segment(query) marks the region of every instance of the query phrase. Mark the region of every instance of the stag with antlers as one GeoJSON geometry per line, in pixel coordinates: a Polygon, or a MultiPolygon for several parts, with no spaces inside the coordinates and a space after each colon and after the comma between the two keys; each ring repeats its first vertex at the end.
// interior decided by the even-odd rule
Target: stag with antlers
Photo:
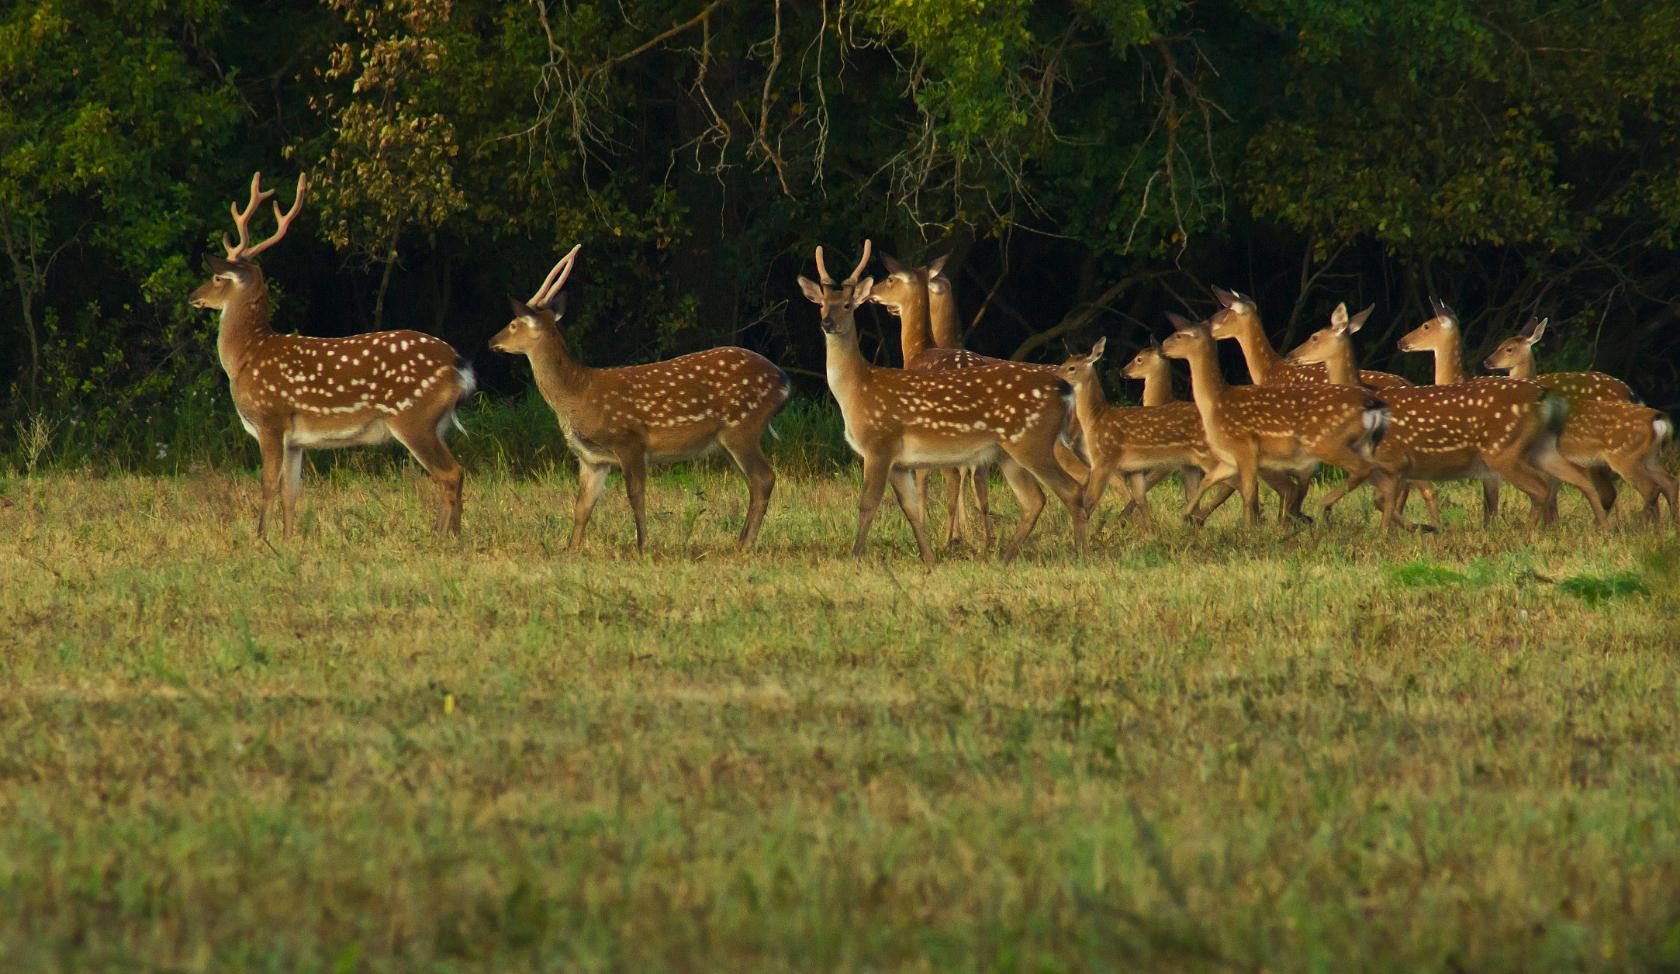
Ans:
{"type": "Polygon", "coordinates": [[[275,201],[276,232],[257,244],[249,241],[249,225],[258,208],[276,192],[262,189],[256,172],[246,207],[229,205],[239,238],[236,245],[223,236],[226,257],[207,257],[211,278],[191,294],[191,305],[220,311],[218,351],[242,425],[260,444],[263,466],[257,533],[263,536],[273,496],[279,488],[285,535],[291,535],[302,478],[303,450],[371,445],[397,439],[437,482],[443,500],[436,521],[437,531],[459,534],[464,473],[444,442],[444,433],[476,386],[472,370],[447,342],[413,330],[382,331],[341,338],[319,338],[277,333],[272,329],[270,299],[263,272],[253,259],[280,241],[298,216],[306,196],[306,178],[300,173],[293,206],[283,214],[275,201]]]}

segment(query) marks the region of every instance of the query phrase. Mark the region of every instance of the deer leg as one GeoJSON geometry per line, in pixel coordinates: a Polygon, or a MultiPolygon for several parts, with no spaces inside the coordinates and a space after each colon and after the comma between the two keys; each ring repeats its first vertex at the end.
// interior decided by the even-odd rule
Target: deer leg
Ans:
{"type": "MultiPolygon", "coordinates": [[[[1594,487],[1607,514],[1613,510],[1617,495],[1616,479],[1611,470],[1617,474],[1621,473],[1620,469],[1615,467],[1615,463],[1607,457],[1606,461],[1610,467],[1589,467],[1586,471],[1594,487]]],[[[1630,484],[1635,482],[1622,473],[1623,479],[1628,479],[1630,484]]]]}
{"type": "Polygon", "coordinates": [[[441,496],[441,508],[435,523],[435,530],[439,533],[459,534],[464,472],[439,435],[436,424],[428,423],[418,428],[406,423],[399,425],[391,425],[391,432],[409,451],[428,473],[439,488],[441,496]]]}
{"type": "Polygon", "coordinates": [[[1160,471],[1137,472],[1130,475],[1128,479],[1137,517],[1146,525],[1153,525],[1153,513],[1147,498],[1149,475],[1160,471]]]}
{"type": "MultiPolygon", "coordinates": [[[[1191,465],[1179,467],[1178,472],[1186,501],[1199,490],[1206,472],[1202,467],[1191,465]]],[[[1145,489],[1146,494],[1150,488],[1146,480],[1145,489]]]]}
{"type": "Polygon", "coordinates": [[[1000,465],[1004,478],[1017,498],[1021,513],[1015,529],[1004,549],[1003,557],[1006,561],[1014,558],[1025,538],[1030,534],[1045,505],[1045,496],[1037,480],[1019,463],[1007,457],[1000,465]]]}
{"type": "Polygon", "coordinates": [[[1528,521],[1529,527],[1548,522],[1547,502],[1551,489],[1551,482],[1533,466],[1520,450],[1513,449],[1502,455],[1487,458],[1486,462],[1501,478],[1523,493],[1530,497],[1532,506],[1528,521]]]}
{"type": "Polygon", "coordinates": [[[980,522],[984,546],[982,550],[990,550],[994,540],[989,511],[989,468],[985,466],[977,466],[969,469],[966,473],[972,485],[977,517],[980,522]]]}
{"type": "MultiPolygon", "coordinates": [[[[1651,476],[1641,459],[1629,457],[1624,454],[1613,454],[1605,457],[1610,469],[1627,481],[1644,500],[1643,511],[1648,520],[1654,524],[1660,519],[1660,506],[1664,492],[1659,482],[1651,476]]],[[[1602,468],[1594,468],[1590,471],[1596,484],[1605,472],[1602,468]]]]}
{"type": "Polygon", "coordinates": [[[1091,475],[1087,478],[1082,491],[1082,505],[1088,517],[1095,513],[1117,465],[1117,458],[1107,458],[1096,463],[1092,468],[1091,475]]]}
{"type": "MultiPolygon", "coordinates": [[[[1657,485],[1663,497],[1667,499],[1671,519],[1680,527],[1680,486],[1658,462],[1658,447],[1653,447],[1643,460],[1641,466],[1657,485]]],[[[1660,518],[1660,506],[1654,499],[1649,506],[1650,515],[1654,521],[1660,518]]]]}
{"type": "Polygon", "coordinates": [[[1389,534],[1396,523],[1407,524],[1402,517],[1402,511],[1404,504],[1403,493],[1409,483],[1396,471],[1391,471],[1379,468],[1372,476],[1373,488],[1379,495],[1381,510],[1381,526],[1384,533],[1389,534]]]}
{"type": "Polygon", "coordinates": [[[1238,467],[1237,472],[1244,520],[1246,525],[1251,528],[1257,526],[1259,518],[1258,479],[1258,457],[1252,454],[1238,457],[1238,467]]]}
{"type": "Polygon", "coordinates": [[[1416,484],[1419,493],[1425,502],[1428,514],[1430,529],[1437,532],[1441,530],[1441,525],[1438,492],[1433,484],[1421,481],[1416,484]]]}
{"type": "MultiPolygon", "coordinates": [[[[930,568],[935,563],[934,554],[927,537],[922,500],[915,471],[904,468],[895,468],[890,473],[889,480],[898,503],[910,524],[922,562],[930,568]]],[[[960,481],[952,481],[960,488],[960,481]]],[[[923,477],[919,483],[926,485],[923,477]]]]}
{"type": "Polygon", "coordinates": [[[1312,482],[1311,475],[1286,474],[1278,483],[1288,485],[1279,491],[1280,505],[1279,521],[1309,524],[1314,520],[1302,510],[1312,482]]]}
{"type": "Polygon", "coordinates": [[[719,438],[721,444],[740,470],[747,482],[749,493],[749,503],[742,529],[738,537],[738,548],[746,549],[755,544],[776,480],[774,471],[762,451],[760,432],[737,427],[719,438]]]}
{"type": "Polygon", "coordinates": [[[1064,472],[1080,483],[1084,483],[1089,474],[1089,466],[1078,453],[1058,438],[1053,447],[1055,460],[1064,472]]]}
{"type": "MultiPolygon", "coordinates": [[[[1053,451],[1047,455],[1041,455],[1030,448],[1012,457],[1041,483],[1049,488],[1064,505],[1070,514],[1076,555],[1083,558],[1086,547],[1086,532],[1088,516],[1081,500],[1081,481],[1067,472],[1055,458],[1053,451]]],[[[1020,532],[1014,546],[1018,550],[1020,543],[1027,535],[1020,532]]]]}
{"type": "Polygon", "coordinates": [[[960,543],[963,531],[962,522],[966,519],[963,501],[962,481],[963,471],[959,468],[949,468],[942,472],[945,483],[945,497],[948,516],[943,544],[947,549],[960,543]]]}
{"type": "MultiPolygon", "coordinates": [[[[1609,523],[1608,513],[1591,479],[1580,467],[1567,459],[1557,450],[1555,442],[1547,441],[1531,454],[1534,466],[1555,478],[1576,487],[1587,499],[1599,528],[1607,527],[1609,523]]],[[[1548,485],[1549,493],[1552,488],[1548,485]]]]}
{"type": "MultiPolygon", "coordinates": [[[[1128,499],[1121,512],[1122,517],[1132,516],[1136,512],[1138,505],[1137,492],[1130,486],[1131,478],[1127,477],[1124,481],[1128,488],[1128,499]]],[[[1146,492],[1170,475],[1172,471],[1166,469],[1150,470],[1145,476],[1143,483],[1146,492]]],[[[1186,486],[1187,496],[1189,491],[1195,488],[1186,486]]]]}
{"type": "Polygon", "coordinates": [[[917,493],[924,510],[926,509],[930,491],[930,477],[931,471],[927,469],[916,469],[914,473],[914,480],[917,493]]]}
{"type": "Polygon", "coordinates": [[[293,534],[296,505],[300,494],[303,465],[303,448],[287,446],[284,453],[281,475],[281,500],[284,536],[289,537],[293,534]]]}
{"type": "Polygon", "coordinates": [[[1481,480],[1483,499],[1483,529],[1488,528],[1498,515],[1500,500],[1500,481],[1498,477],[1486,477],[1481,480]]]}
{"type": "MultiPolygon", "coordinates": [[[[1343,470],[1348,476],[1339,489],[1343,496],[1361,486],[1380,469],[1375,462],[1349,444],[1339,444],[1324,456],[1328,462],[1343,470]]],[[[1382,495],[1379,491],[1379,504],[1382,495]]]]}
{"type": "Polygon", "coordinates": [[[861,557],[869,531],[885,490],[892,465],[890,459],[883,457],[872,457],[865,455],[863,466],[863,482],[859,505],[859,522],[852,552],[854,558],[861,557]]]}
{"type": "Polygon", "coordinates": [[[645,501],[647,470],[645,451],[638,445],[632,444],[616,451],[619,458],[627,495],[635,523],[638,554],[645,552],[646,529],[645,524],[645,501]]]}
{"type": "Polygon", "coordinates": [[[266,515],[272,504],[282,472],[285,448],[282,434],[276,432],[264,431],[258,438],[262,457],[261,494],[257,525],[257,537],[264,537],[266,530],[266,515]]]}
{"type": "Polygon", "coordinates": [[[1213,466],[1207,471],[1192,493],[1187,489],[1188,496],[1182,517],[1200,527],[1209,515],[1234,492],[1229,483],[1237,471],[1236,465],[1228,460],[1216,459],[1213,466]],[[1211,491],[1219,491],[1221,495],[1198,516],[1197,507],[1203,496],[1211,491]]]}
{"type": "Polygon", "coordinates": [[[611,465],[591,463],[579,457],[579,487],[574,506],[574,525],[568,548],[574,551],[582,547],[586,528],[594,508],[604,487],[611,465]]]}

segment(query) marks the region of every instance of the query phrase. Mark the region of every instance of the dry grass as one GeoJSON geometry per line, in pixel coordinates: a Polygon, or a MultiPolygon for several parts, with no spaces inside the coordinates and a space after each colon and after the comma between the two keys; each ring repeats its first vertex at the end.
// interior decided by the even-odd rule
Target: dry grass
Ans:
{"type": "Polygon", "coordinates": [[[1139,531],[1108,514],[1083,565],[1069,557],[1066,518],[1050,515],[1015,566],[957,556],[929,573],[916,566],[901,516],[883,510],[870,558],[844,559],[855,514],[853,480],[783,481],[756,554],[731,550],[746,491],[712,469],[655,479],[650,556],[636,560],[622,497],[602,503],[586,553],[566,554],[571,481],[471,480],[462,541],[428,538],[430,489],[414,476],[340,473],[306,486],[302,537],[268,546],[252,541],[253,478],[0,478],[0,686],[0,970],[920,969],[1622,969],[1680,965],[1680,638],[1674,535],[1632,526],[1600,537],[1575,502],[1555,531],[1525,532],[1517,503],[1492,533],[1462,525],[1472,491],[1449,491],[1456,525],[1439,537],[1379,538],[1366,502],[1349,503],[1335,525],[1244,532],[1224,510],[1206,530],[1139,531]]]}

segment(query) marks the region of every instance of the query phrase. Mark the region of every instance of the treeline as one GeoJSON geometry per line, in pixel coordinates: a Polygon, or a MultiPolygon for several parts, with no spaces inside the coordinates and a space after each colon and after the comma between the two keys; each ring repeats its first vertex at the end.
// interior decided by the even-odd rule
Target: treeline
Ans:
{"type": "MultiPolygon", "coordinates": [[[[588,362],[627,363],[733,341],[765,352],[816,392],[822,380],[820,335],[793,282],[818,242],[854,256],[865,234],[901,259],[949,252],[973,346],[992,353],[1050,360],[1105,333],[1117,352],[1146,340],[1166,309],[1206,310],[1210,283],[1254,293],[1280,346],[1304,336],[1338,300],[1379,308],[1362,345],[1367,364],[1425,376],[1391,348],[1437,293],[1456,305],[1481,351],[1534,314],[1551,316],[1544,364],[1601,367],[1627,377],[1653,405],[1679,402],[1680,4],[1521,0],[1082,0],[1073,4],[1009,0],[631,0],[511,3],[476,0],[292,3],[31,1],[8,4],[0,30],[0,265],[10,285],[0,307],[0,381],[9,392],[0,421],[15,430],[37,415],[119,445],[136,443],[135,424],[199,421],[226,398],[209,316],[185,305],[256,169],[288,199],[297,170],[315,185],[297,231],[264,260],[285,327],[323,335],[412,326],[444,337],[476,361],[492,395],[522,390],[521,369],[483,346],[561,251],[583,243],[568,332],[588,362]]],[[[897,322],[875,315],[865,337],[890,361],[897,322]]]]}

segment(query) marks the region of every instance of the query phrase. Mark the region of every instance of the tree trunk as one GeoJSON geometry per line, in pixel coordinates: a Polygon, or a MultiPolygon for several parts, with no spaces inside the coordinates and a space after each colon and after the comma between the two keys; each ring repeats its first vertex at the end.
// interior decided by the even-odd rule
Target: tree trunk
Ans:
{"type": "Polygon", "coordinates": [[[401,229],[400,220],[392,229],[387,245],[380,282],[376,294],[373,315],[373,330],[378,331],[384,328],[384,312],[385,300],[391,281],[397,257],[397,244],[401,229]]]}
{"type": "Polygon", "coordinates": [[[39,332],[34,313],[34,301],[45,289],[44,274],[40,272],[34,238],[21,240],[4,208],[0,208],[0,239],[14,268],[14,279],[18,291],[21,318],[29,355],[24,387],[26,401],[32,412],[38,407],[41,365],[39,332]]]}

